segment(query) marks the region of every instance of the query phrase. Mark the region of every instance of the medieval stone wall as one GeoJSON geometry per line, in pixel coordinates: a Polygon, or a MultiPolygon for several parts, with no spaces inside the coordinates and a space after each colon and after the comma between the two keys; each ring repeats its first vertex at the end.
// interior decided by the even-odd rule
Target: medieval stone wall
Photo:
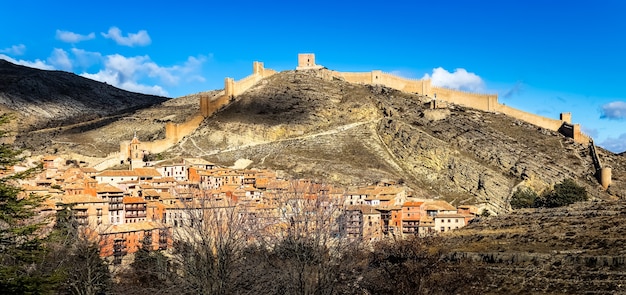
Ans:
{"type": "MultiPolygon", "coordinates": [[[[389,73],[375,70],[371,72],[346,72],[330,71],[330,76],[340,78],[348,82],[361,84],[382,85],[402,91],[424,95],[431,97],[437,100],[464,106],[484,111],[499,112],[515,118],[546,129],[554,131],[561,131],[561,126],[565,123],[571,123],[571,113],[563,113],[559,120],[553,119],[519,110],[499,103],[497,94],[481,94],[439,87],[432,86],[430,79],[423,79],[419,80],[402,78],[389,73]]],[[[575,126],[572,131],[564,134],[579,143],[588,143],[590,138],[580,131],[580,126],[575,126]]]]}
{"type": "Polygon", "coordinates": [[[522,121],[524,121],[543,128],[554,131],[558,131],[564,122],[564,121],[553,119],[523,111],[498,103],[494,111],[502,113],[522,121]]]}

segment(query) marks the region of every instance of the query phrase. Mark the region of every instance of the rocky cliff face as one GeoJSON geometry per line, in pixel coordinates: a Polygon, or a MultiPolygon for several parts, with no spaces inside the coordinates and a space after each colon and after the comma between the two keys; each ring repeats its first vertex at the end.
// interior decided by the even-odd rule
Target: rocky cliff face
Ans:
{"type": "Polygon", "coordinates": [[[22,132],[79,123],[108,116],[116,115],[157,104],[166,100],[168,98],[129,92],[119,89],[109,85],[81,77],[71,73],[56,71],[47,71],[30,68],[13,64],[4,60],[0,60],[0,107],[4,111],[10,111],[16,113],[19,117],[20,122],[19,127],[22,132]]]}
{"type": "MultiPolygon", "coordinates": [[[[531,187],[539,191],[565,178],[573,178],[584,185],[594,197],[610,198],[609,194],[599,189],[587,147],[555,133],[500,114],[483,112],[452,105],[442,109],[429,109],[429,98],[400,92],[388,88],[353,84],[330,78],[321,71],[283,72],[264,80],[219,113],[207,119],[199,129],[170,152],[203,157],[222,164],[230,165],[239,158],[252,159],[253,165],[284,170],[293,176],[318,178],[343,184],[365,183],[387,178],[407,183],[417,191],[418,196],[441,197],[457,203],[485,202],[492,211],[504,212],[509,197],[516,186],[521,185],[531,187]]],[[[614,188],[624,184],[622,158],[601,150],[602,156],[610,156],[615,171],[614,188]]]]}

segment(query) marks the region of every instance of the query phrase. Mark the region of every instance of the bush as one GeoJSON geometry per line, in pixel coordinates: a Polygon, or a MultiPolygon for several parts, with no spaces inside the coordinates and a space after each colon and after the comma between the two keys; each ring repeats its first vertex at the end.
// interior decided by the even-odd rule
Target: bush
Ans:
{"type": "Polygon", "coordinates": [[[513,209],[528,208],[533,207],[536,200],[539,196],[533,190],[528,188],[518,189],[513,195],[511,199],[510,204],[513,209]]]}
{"type": "Polygon", "coordinates": [[[588,196],[585,188],[577,184],[574,180],[570,179],[566,179],[560,183],[555,185],[554,189],[548,192],[535,200],[533,207],[538,208],[543,207],[548,208],[552,208],[566,206],[572,204],[576,202],[584,201],[588,200],[588,196]]]}

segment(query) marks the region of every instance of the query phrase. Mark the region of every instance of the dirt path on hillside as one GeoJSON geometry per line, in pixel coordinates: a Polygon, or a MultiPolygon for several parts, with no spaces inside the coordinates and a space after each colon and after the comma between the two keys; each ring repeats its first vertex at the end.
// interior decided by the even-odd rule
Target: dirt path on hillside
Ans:
{"type": "Polygon", "coordinates": [[[191,139],[192,145],[196,148],[202,153],[197,156],[207,156],[212,155],[239,150],[261,145],[283,142],[287,141],[300,140],[304,140],[322,136],[326,136],[335,134],[343,132],[363,125],[377,122],[381,120],[379,117],[378,119],[368,120],[370,121],[359,122],[343,125],[332,129],[317,133],[311,134],[295,137],[282,139],[271,141],[257,142],[251,143],[244,145],[229,148],[221,150],[205,151],[198,146],[193,139],[191,139]]]}

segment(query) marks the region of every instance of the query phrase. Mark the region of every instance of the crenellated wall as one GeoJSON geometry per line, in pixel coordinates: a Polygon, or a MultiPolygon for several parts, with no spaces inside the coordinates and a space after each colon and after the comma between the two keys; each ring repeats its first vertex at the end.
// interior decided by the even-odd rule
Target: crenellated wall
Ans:
{"type": "Polygon", "coordinates": [[[452,89],[441,87],[431,86],[431,79],[408,79],[396,76],[392,74],[376,70],[369,72],[346,72],[330,71],[330,76],[340,78],[348,82],[362,84],[381,85],[406,92],[415,93],[431,97],[436,100],[459,105],[485,111],[498,112],[529,123],[549,130],[562,132],[566,136],[572,138],[576,142],[585,144],[589,142],[590,138],[580,131],[580,125],[577,124],[571,125],[571,113],[562,113],[559,120],[553,119],[519,110],[499,103],[497,94],[481,94],[452,89]],[[563,126],[569,123],[572,127],[570,132],[568,128],[569,125],[563,126]]]}
{"type": "MultiPolygon", "coordinates": [[[[480,94],[433,86],[430,79],[423,79],[419,80],[402,78],[379,70],[375,70],[371,72],[346,72],[330,71],[330,77],[336,77],[352,83],[376,85],[381,85],[406,92],[415,93],[433,98],[429,107],[434,108],[447,107],[447,103],[460,105],[484,111],[498,112],[545,129],[559,132],[567,137],[572,138],[575,142],[583,144],[590,144],[594,152],[593,157],[599,160],[592,142],[591,138],[583,133],[579,124],[572,124],[572,118],[571,113],[561,113],[559,119],[553,119],[522,111],[499,103],[497,94],[480,94]]],[[[611,184],[611,168],[605,167],[597,167],[596,177],[605,190],[611,184]]],[[[296,70],[310,70],[302,67],[301,65],[304,58],[315,60],[312,54],[299,55],[299,66],[296,70]]]]}
{"type": "Polygon", "coordinates": [[[608,189],[611,184],[612,180],[612,170],[610,167],[606,167],[602,166],[599,155],[598,154],[593,140],[591,139],[589,149],[590,147],[590,152],[596,172],[596,177],[598,181],[604,189],[608,189]]]}
{"type": "Polygon", "coordinates": [[[590,143],[591,139],[591,138],[584,134],[581,130],[580,124],[571,124],[564,121],[563,123],[558,130],[560,133],[567,137],[574,139],[575,142],[579,143],[586,144],[590,143]]]}
{"type": "Polygon", "coordinates": [[[495,111],[499,106],[497,94],[479,94],[445,88],[439,87],[431,87],[427,95],[434,98],[452,103],[486,111],[495,111]]]}
{"type": "Polygon", "coordinates": [[[502,113],[512,117],[532,124],[549,130],[556,131],[563,125],[564,121],[553,119],[523,111],[504,105],[498,103],[494,111],[502,113]]]}
{"type": "Polygon", "coordinates": [[[202,116],[206,117],[210,116],[229,103],[237,96],[245,92],[261,80],[275,74],[275,70],[264,68],[264,63],[255,61],[253,64],[253,73],[246,77],[237,81],[229,77],[225,78],[224,87],[224,91],[214,97],[201,97],[200,102],[200,109],[202,116]]]}

